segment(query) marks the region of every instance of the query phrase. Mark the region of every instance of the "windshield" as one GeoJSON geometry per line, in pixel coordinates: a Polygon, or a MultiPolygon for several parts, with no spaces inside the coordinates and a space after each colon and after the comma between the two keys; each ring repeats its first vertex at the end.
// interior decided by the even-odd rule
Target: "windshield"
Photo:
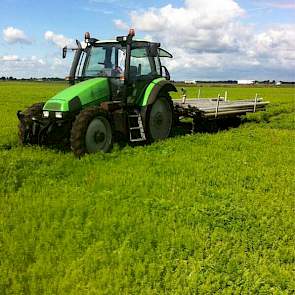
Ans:
{"type": "Polygon", "coordinates": [[[84,76],[95,77],[99,76],[108,77],[119,78],[124,76],[125,60],[125,54],[126,50],[120,44],[116,44],[110,43],[112,44],[101,44],[101,45],[89,48],[89,52],[84,69],[84,76]]]}

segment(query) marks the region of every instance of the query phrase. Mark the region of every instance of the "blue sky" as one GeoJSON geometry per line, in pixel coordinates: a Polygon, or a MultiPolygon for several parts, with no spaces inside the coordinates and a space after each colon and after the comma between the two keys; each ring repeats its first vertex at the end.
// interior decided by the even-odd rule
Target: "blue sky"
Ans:
{"type": "Polygon", "coordinates": [[[274,79],[295,80],[295,0],[278,1],[226,0],[148,0],[135,1],[131,0],[111,0],[107,1],[93,0],[56,1],[0,0],[0,75],[22,77],[58,76],[63,77],[68,73],[70,60],[65,61],[60,58],[62,43],[70,42],[74,39],[82,39],[85,31],[90,31],[92,35],[102,39],[124,34],[129,26],[135,27],[137,35],[159,41],[174,55],[175,59],[167,63],[175,79],[274,79]]]}

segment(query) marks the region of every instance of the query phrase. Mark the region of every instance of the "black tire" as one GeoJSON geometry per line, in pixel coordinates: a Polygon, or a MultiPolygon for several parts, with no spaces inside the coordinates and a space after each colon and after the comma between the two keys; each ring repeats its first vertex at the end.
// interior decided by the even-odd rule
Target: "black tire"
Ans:
{"type": "Polygon", "coordinates": [[[113,143],[113,130],[110,118],[108,116],[107,112],[103,111],[98,107],[88,107],[80,112],[76,118],[72,126],[70,138],[71,148],[76,157],[80,157],[87,153],[94,153],[99,151],[104,152],[108,152],[112,149],[113,143]]]}
{"type": "Polygon", "coordinates": [[[159,96],[155,101],[155,102],[147,107],[143,116],[145,124],[145,127],[148,139],[150,142],[164,139],[169,137],[171,133],[174,124],[174,120],[173,103],[169,95],[168,97],[163,96],[159,96]]]}
{"type": "Polygon", "coordinates": [[[18,131],[19,143],[22,145],[31,144],[36,144],[38,143],[38,139],[36,135],[33,135],[33,129],[32,131],[33,126],[33,122],[32,117],[40,118],[42,117],[43,107],[45,103],[43,102],[38,102],[40,103],[36,103],[29,107],[24,111],[22,113],[23,116],[19,123],[18,127],[18,131]]]}

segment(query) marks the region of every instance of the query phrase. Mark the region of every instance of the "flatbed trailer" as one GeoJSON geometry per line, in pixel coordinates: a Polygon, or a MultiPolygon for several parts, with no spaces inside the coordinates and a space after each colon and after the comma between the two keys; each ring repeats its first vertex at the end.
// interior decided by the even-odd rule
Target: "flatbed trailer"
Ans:
{"type": "Polygon", "coordinates": [[[230,101],[220,97],[215,98],[211,98],[185,99],[186,98],[173,100],[175,114],[178,118],[185,117],[191,118],[195,120],[206,119],[212,120],[213,119],[231,117],[238,117],[244,115],[248,113],[254,113],[258,111],[263,111],[269,103],[268,101],[263,101],[263,99],[256,96],[255,99],[243,100],[234,100],[230,101]]]}

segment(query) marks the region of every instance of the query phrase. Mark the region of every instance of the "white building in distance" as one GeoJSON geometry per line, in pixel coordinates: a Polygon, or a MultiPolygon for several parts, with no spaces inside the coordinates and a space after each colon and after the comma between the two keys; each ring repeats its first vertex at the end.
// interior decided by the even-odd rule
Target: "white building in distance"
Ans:
{"type": "Polygon", "coordinates": [[[186,84],[196,84],[198,83],[194,80],[187,80],[183,82],[186,84]]]}
{"type": "Polygon", "coordinates": [[[239,80],[236,82],[240,85],[251,85],[255,84],[255,80],[239,80]]]}

